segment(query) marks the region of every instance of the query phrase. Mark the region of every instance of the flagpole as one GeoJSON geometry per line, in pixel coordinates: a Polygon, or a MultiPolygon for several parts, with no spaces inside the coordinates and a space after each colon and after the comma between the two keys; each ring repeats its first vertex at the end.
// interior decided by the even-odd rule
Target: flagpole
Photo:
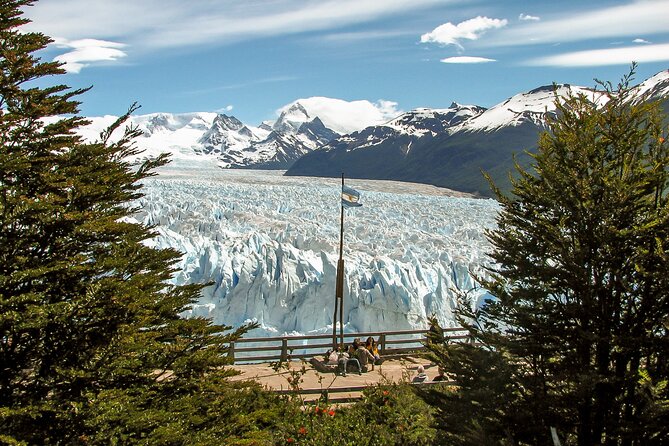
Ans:
{"type": "MultiPolygon", "coordinates": [[[[340,238],[339,257],[337,269],[337,284],[336,288],[337,294],[336,298],[339,298],[339,306],[340,342],[341,352],[345,351],[344,350],[343,323],[343,304],[344,272],[343,247],[344,227],[344,206],[342,201],[341,206],[340,233],[340,238]]],[[[342,171],[342,195],[344,191],[344,174],[342,171]]]]}
{"type": "MultiPolygon", "coordinates": [[[[333,325],[332,344],[333,352],[337,350],[337,325],[338,303],[338,294],[336,291],[335,296],[334,306],[333,325]]],[[[336,287],[338,287],[339,277],[339,271],[337,271],[336,287]]]]}

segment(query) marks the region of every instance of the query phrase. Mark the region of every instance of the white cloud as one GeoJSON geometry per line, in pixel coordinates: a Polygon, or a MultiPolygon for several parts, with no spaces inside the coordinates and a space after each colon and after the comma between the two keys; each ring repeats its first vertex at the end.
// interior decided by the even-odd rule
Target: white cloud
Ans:
{"type": "Polygon", "coordinates": [[[294,101],[280,108],[275,112],[279,115],[296,103],[301,104],[311,117],[318,116],[326,126],[342,134],[360,130],[371,125],[376,125],[384,123],[402,113],[396,102],[385,100],[380,100],[374,103],[367,100],[346,101],[338,99],[323,97],[311,97],[294,101]]]}
{"type": "Polygon", "coordinates": [[[301,78],[294,76],[274,76],[266,78],[252,79],[244,82],[222,85],[208,88],[191,90],[182,93],[189,95],[195,95],[208,94],[220,91],[242,89],[252,86],[273,83],[280,83],[298,80],[301,78]]]}
{"type": "Polygon", "coordinates": [[[635,37],[639,35],[663,34],[667,32],[667,17],[669,17],[669,3],[665,0],[639,0],[623,5],[576,13],[572,12],[550,20],[532,21],[527,22],[499,33],[493,41],[489,42],[489,46],[503,46],[578,41],[600,38],[608,38],[635,37]]]}
{"type": "Polygon", "coordinates": [[[455,57],[452,57],[441,59],[441,62],[451,64],[473,64],[482,63],[495,62],[495,59],[486,58],[482,57],[464,56],[459,56],[455,57]]]}
{"type": "Polygon", "coordinates": [[[539,21],[540,19],[540,17],[530,15],[522,13],[519,15],[519,20],[524,21],[539,21]]]}
{"type": "Polygon", "coordinates": [[[215,112],[220,113],[229,112],[233,110],[234,108],[234,106],[232,105],[228,105],[219,109],[215,110],[215,112]]]}
{"type": "Polygon", "coordinates": [[[464,39],[471,40],[478,40],[487,30],[501,28],[507,25],[508,21],[505,19],[493,19],[481,16],[476,17],[462,22],[455,25],[449,22],[441,25],[429,33],[421,35],[421,43],[437,43],[443,45],[454,45],[462,49],[460,41],[464,39]]]}
{"type": "Polygon", "coordinates": [[[115,61],[128,55],[120,49],[125,47],[126,45],[120,43],[102,40],[92,39],[84,39],[71,41],[61,38],[56,38],[54,43],[59,48],[65,48],[73,50],[55,57],[54,61],[60,62],[64,63],[63,67],[67,72],[74,73],[79,73],[81,69],[90,65],[95,62],[108,61],[115,61]]]}
{"type": "Polygon", "coordinates": [[[346,32],[329,34],[322,37],[323,40],[329,42],[343,42],[347,43],[366,40],[376,40],[392,38],[402,36],[408,36],[416,34],[412,31],[362,31],[360,32],[346,32]]]}
{"type": "Polygon", "coordinates": [[[646,44],[650,44],[651,42],[641,38],[637,38],[633,40],[633,43],[646,44]]]}
{"type": "Polygon", "coordinates": [[[91,37],[128,42],[135,48],[145,49],[168,48],[207,44],[222,45],[245,39],[292,34],[309,31],[330,30],[401,14],[443,3],[443,0],[385,0],[381,3],[377,0],[258,0],[254,1],[224,0],[211,0],[198,2],[195,8],[192,3],[181,0],[84,0],[58,0],[58,2],[39,2],[26,10],[27,16],[35,22],[26,28],[40,31],[52,36],[63,36],[69,39],[91,37]]]}
{"type": "Polygon", "coordinates": [[[380,114],[380,120],[385,121],[392,119],[396,117],[404,111],[397,109],[398,103],[396,102],[382,99],[373,104],[376,107],[380,114]]]}
{"type": "Polygon", "coordinates": [[[648,62],[658,62],[669,61],[669,44],[654,44],[643,46],[636,46],[619,48],[594,50],[574,52],[540,58],[529,61],[527,65],[540,66],[576,67],[589,66],[628,65],[633,61],[641,63],[648,62]]]}

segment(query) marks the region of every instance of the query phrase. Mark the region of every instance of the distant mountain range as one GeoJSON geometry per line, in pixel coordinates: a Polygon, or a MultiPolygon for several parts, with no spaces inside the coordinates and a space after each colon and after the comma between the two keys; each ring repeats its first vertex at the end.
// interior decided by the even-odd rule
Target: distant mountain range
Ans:
{"type": "MultiPolygon", "coordinates": [[[[525,167],[532,161],[527,153],[536,151],[539,134],[546,129],[546,117],[556,113],[554,102],[556,92],[561,98],[569,93],[593,96],[594,90],[568,85],[558,85],[555,92],[553,86],[546,86],[516,95],[489,109],[473,106],[465,106],[455,103],[445,110],[418,109],[407,113],[381,126],[370,127],[358,132],[341,136],[296,161],[286,174],[308,176],[337,176],[344,172],[347,177],[360,178],[389,179],[432,184],[484,196],[491,196],[490,188],[481,172],[486,171],[504,192],[510,189],[509,172],[514,171],[514,160],[525,167]]],[[[639,94],[650,100],[662,100],[666,111],[669,95],[669,70],[665,70],[650,78],[638,86],[639,94]]]]}
{"type": "MultiPolygon", "coordinates": [[[[209,157],[222,168],[287,169],[299,158],[341,135],[326,127],[318,116],[311,115],[299,102],[295,102],[284,110],[276,121],[263,123],[257,127],[245,124],[233,116],[207,112],[178,114],[160,113],[132,116],[129,123],[140,128],[144,134],[135,141],[140,148],[145,149],[145,156],[153,156],[161,152],[170,152],[174,157],[185,158],[203,156],[209,157]]],[[[118,118],[114,116],[88,118],[92,123],[80,131],[87,140],[95,140],[100,132],[118,118]]]]}
{"type": "MultiPolygon", "coordinates": [[[[482,170],[489,173],[502,191],[510,188],[508,173],[513,170],[514,159],[522,165],[529,165],[530,158],[526,152],[535,152],[539,134],[546,129],[546,117],[555,114],[554,86],[545,86],[516,95],[489,109],[473,105],[452,104],[446,109],[417,109],[400,115],[382,124],[365,127],[360,125],[351,133],[353,119],[342,108],[343,101],[327,98],[312,98],[297,100],[283,108],[278,118],[255,126],[245,124],[233,116],[214,113],[190,113],[180,114],[158,113],[131,117],[130,123],[141,129],[145,134],[136,141],[149,157],[161,152],[169,152],[176,158],[208,157],[222,168],[287,169],[286,175],[337,177],[343,172],[349,178],[388,179],[431,184],[490,197],[489,186],[481,174],[482,170]]],[[[666,112],[669,101],[669,70],[665,70],[646,80],[636,88],[650,100],[662,100],[666,112]]],[[[90,118],[92,124],[80,130],[85,139],[94,140],[117,117],[90,118]]],[[[566,85],[557,85],[557,94],[563,96],[569,93],[593,95],[592,89],[566,85]]]]}

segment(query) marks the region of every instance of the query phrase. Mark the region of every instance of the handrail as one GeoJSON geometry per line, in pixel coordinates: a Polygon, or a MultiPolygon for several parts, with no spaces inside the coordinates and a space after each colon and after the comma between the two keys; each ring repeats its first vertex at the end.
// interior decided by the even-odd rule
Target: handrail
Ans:
{"type": "MultiPolygon", "coordinates": [[[[311,335],[287,336],[260,338],[241,338],[229,344],[229,356],[234,363],[246,362],[285,361],[289,358],[298,359],[306,359],[321,355],[332,347],[332,343],[322,343],[324,339],[332,340],[332,334],[317,334],[311,335]],[[322,341],[309,344],[309,341],[322,341]],[[249,345],[241,348],[240,344],[249,345]]],[[[376,338],[379,345],[379,353],[383,356],[403,354],[408,352],[424,350],[424,344],[428,330],[424,329],[380,331],[371,332],[345,333],[343,338],[352,339],[358,337],[364,340],[370,336],[376,338]]],[[[464,340],[469,339],[464,328],[443,328],[444,338],[455,340],[464,340]]]]}
{"type": "MultiPolygon", "coordinates": [[[[362,385],[339,387],[327,387],[303,389],[274,389],[269,391],[281,395],[299,395],[304,403],[314,403],[319,400],[323,399],[331,404],[352,403],[363,399],[363,392],[367,389],[375,385],[362,385]]],[[[412,386],[424,387],[447,386],[452,386],[458,383],[453,380],[446,380],[442,381],[426,381],[418,383],[406,383],[412,386]]]]}
{"type": "MultiPolygon", "coordinates": [[[[283,336],[269,337],[242,338],[237,341],[239,342],[279,341],[285,338],[289,338],[293,340],[326,339],[332,339],[332,334],[316,334],[312,335],[283,336]]],[[[344,337],[354,338],[356,337],[365,338],[370,336],[377,337],[382,334],[396,335],[409,334],[423,334],[427,332],[427,329],[413,329],[411,330],[376,331],[372,332],[348,333],[344,333],[344,337]]],[[[455,327],[442,328],[443,333],[454,332],[465,332],[464,328],[455,327]]],[[[340,336],[337,333],[337,338],[340,336]]]]}

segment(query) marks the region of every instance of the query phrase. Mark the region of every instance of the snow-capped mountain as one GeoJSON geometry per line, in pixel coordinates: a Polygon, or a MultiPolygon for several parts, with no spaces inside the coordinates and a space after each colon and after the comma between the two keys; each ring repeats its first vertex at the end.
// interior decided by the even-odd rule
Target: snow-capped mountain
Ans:
{"type": "Polygon", "coordinates": [[[433,137],[441,133],[448,132],[457,125],[475,118],[486,110],[485,108],[473,105],[463,105],[453,102],[448,109],[436,109],[420,108],[401,115],[385,124],[383,126],[395,129],[400,133],[419,136],[423,136],[427,133],[431,133],[433,137]]]}
{"type": "MultiPolygon", "coordinates": [[[[265,138],[259,141],[253,141],[246,147],[242,149],[242,153],[246,155],[246,158],[236,159],[232,156],[238,152],[231,151],[219,157],[223,166],[233,168],[286,169],[298,159],[340,135],[326,127],[318,117],[303,122],[291,120],[282,114],[265,138]]],[[[304,118],[310,118],[305,113],[304,118]]]]}
{"type": "Polygon", "coordinates": [[[661,100],[666,103],[669,96],[669,69],[660,72],[641,83],[638,87],[637,97],[647,100],[653,101],[656,100],[661,100]]]}
{"type": "MultiPolygon", "coordinates": [[[[200,141],[205,133],[211,129],[215,122],[218,114],[204,112],[179,114],[157,113],[131,116],[126,124],[142,130],[143,135],[135,140],[138,147],[145,152],[140,156],[156,156],[161,153],[169,152],[174,159],[180,159],[197,158],[202,149],[200,141]]],[[[85,140],[92,141],[98,140],[101,132],[107,128],[119,118],[108,115],[100,117],[88,117],[90,124],[77,129],[77,131],[85,140]]],[[[122,133],[118,130],[117,137],[122,133]]],[[[55,117],[49,120],[59,119],[55,117]]]]}
{"type": "Polygon", "coordinates": [[[325,126],[317,116],[310,116],[306,109],[298,102],[282,112],[270,128],[269,122],[257,127],[250,127],[233,117],[225,115],[218,115],[211,126],[199,141],[202,147],[194,149],[196,153],[215,154],[221,167],[232,168],[259,168],[284,169],[290,166],[297,159],[339,135],[325,126]]]}
{"type": "MultiPolygon", "coordinates": [[[[174,158],[189,158],[208,157],[211,162],[225,168],[249,168],[247,167],[286,169],[298,158],[340,135],[325,126],[318,116],[311,116],[297,104],[290,112],[284,112],[271,127],[266,121],[257,127],[246,125],[233,116],[213,113],[187,113],[181,114],[159,113],[131,116],[127,124],[138,127],[144,134],[136,140],[136,144],[145,151],[142,156],[154,156],[167,151],[174,158]],[[303,110],[302,119],[295,119],[295,110],[303,110]]],[[[79,129],[79,133],[87,140],[93,141],[99,138],[100,133],[116,120],[117,116],[105,116],[88,118],[91,123],[79,129]]]]}
{"type": "Polygon", "coordinates": [[[453,127],[483,112],[484,108],[476,106],[468,106],[454,103],[447,109],[431,109],[421,108],[407,112],[381,125],[368,127],[362,130],[334,139],[319,149],[319,151],[328,152],[342,150],[348,152],[364,149],[376,151],[385,150],[388,145],[406,155],[416,147],[437,136],[448,132],[453,127]]]}
{"type": "Polygon", "coordinates": [[[302,104],[299,101],[294,103],[282,111],[279,117],[272,126],[273,130],[280,133],[294,133],[298,131],[301,125],[313,119],[302,104]]]}
{"type": "Polygon", "coordinates": [[[266,137],[268,133],[264,130],[259,128],[251,129],[245,125],[235,117],[219,114],[215,118],[212,124],[197,142],[202,146],[194,148],[195,153],[214,154],[222,156],[233,156],[239,162],[243,162],[244,157],[240,155],[244,149],[248,147],[254,142],[260,141],[266,137]]]}
{"type": "MultiPolygon", "coordinates": [[[[131,117],[128,124],[139,127],[145,134],[136,141],[140,149],[145,149],[145,156],[154,156],[167,151],[177,158],[195,158],[203,156],[224,168],[259,168],[286,169],[298,158],[342,134],[361,129],[373,124],[384,122],[400,113],[393,102],[381,100],[375,103],[364,100],[348,101],[323,97],[310,97],[294,101],[280,108],[275,121],[265,121],[257,126],[248,125],[233,116],[214,113],[186,113],[182,114],[156,113],[131,117]]],[[[100,133],[116,120],[117,116],[89,117],[91,124],[79,130],[84,138],[91,141],[97,139],[100,133]]]]}
{"type": "Polygon", "coordinates": [[[564,98],[567,94],[592,93],[585,88],[560,85],[555,91],[553,86],[544,86],[516,95],[489,109],[471,105],[452,104],[447,110],[418,109],[404,114],[380,126],[369,127],[361,131],[342,136],[300,159],[287,171],[287,175],[335,176],[344,171],[347,177],[389,179],[432,184],[458,190],[489,196],[490,192],[486,181],[480,173],[481,169],[492,172],[498,185],[505,189],[508,185],[507,172],[513,168],[512,152],[516,152],[521,163],[529,161],[524,149],[535,149],[539,132],[546,128],[546,117],[555,113],[555,93],[564,98]]]}
{"type": "Polygon", "coordinates": [[[546,116],[554,115],[556,110],[555,101],[556,96],[562,98],[570,94],[575,96],[579,94],[594,95],[591,89],[564,84],[555,86],[550,85],[540,87],[524,93],[518,94],[476,116],[463,122],[460,128],[454,131],[494,131],[506,127],[516,127],[526,124],[532,124],[539,128],[544,128],[546,123],[546,116]]]}
{"type": "Polygon", "coordinates": [[[324,97],[310,97],[297,100],[279,109],[280,117],[274,125],[274,129],[288,125],[297,130],[298,126],[318,116],[325,126],[339,134],[346,134],[364,129],[369,126],[382,124],[399,115],[401,111],[396,108],[397,104],[390,101],[380,100],[374,103],[365,100],[347,101],[324,97]]]}
{"type": "MultiPolygon", "coordinates": [[[[489,196],[489,188],[479,171],[487,171],[502,190],[509,190],[508,172],[513,169],[513,153],[522,166],[530,160],[525,151],[534,151],[539,133],[546,129],[546,118],[555,113],[555,92],[560,98],[570,94],[586,94],[596,100],[591,89],[564,84],[557,86],[543,86],[511,97],[487,110],[481,107],[454,103],[447,109],[417,109],[401,114],[392,102],[347,101],[321,97],[298,99],[279,109],[276,121],[266,121],[257,126],[246,125],[231,115],[212,113],[188,113],[180,114],[158,113],[132,117],[129,122],[145,132],[136,144],[150,156],[169,151],[173,158],[189,158],[208,157],[211,162],[226,168],[289,169],[288,175],[338,176],[344,171],[348,177],[390,179],[427,183],[489,196]]],[[[665,70],[637,85],[640,100],[660,100],[665,111],[669,111],[669,70],[665,70]]],[[[93,124],[79,130],[86,139],[94,140],[116,117],[90,118],[93,124]]]]}
{"type": "MultiPolygon", "coordinates": [[[[338,176],[344,171],[347,177],[387,179],[425,183],[487,196],[492,195],[488,184],[480,170],[488,173],[503,192],[510,189],[509,172],[513,171],[514,161],[527,166],[531,160],[527,153],[536,150],[539,134],[547,128],[546,119],[556,113],[555,99],[582,94],[601,104],[605,99],[592,89],[564,84],[556,86],[545,86],[515,95],[487,110],[477,107],[454,104],[447,110],[415,110],[386,123],[342,136],[300,159],[287,171],[287,175],[338,176]]],[[[662,100],[666,111],[669,106],[669,70],[664,70],[640,84],[638,96],[646,100],[662,100]]]]}

